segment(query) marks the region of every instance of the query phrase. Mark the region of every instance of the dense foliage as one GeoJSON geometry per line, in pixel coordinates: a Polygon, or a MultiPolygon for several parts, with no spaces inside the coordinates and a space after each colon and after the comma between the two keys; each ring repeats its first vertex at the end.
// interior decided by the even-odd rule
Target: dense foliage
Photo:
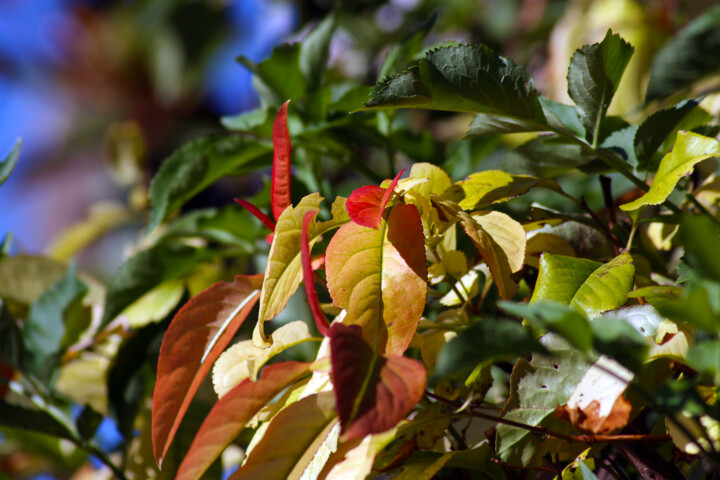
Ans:
{"type": "MultiPolygon", "coordinates": [[[[231,478],[306,479],[391,478],[705,478],[720,465],[720,413],[717,402],[720,368],[720,232],[719,131],[701,98],[717,89],[710,76],[720,67],[707,48],[720,37],[720,9],[706,11],[665,45],[653,58],[644,107],[621,116],[608,113],[636,49],[610,29],[602,40],[573,52],[567,73],[568,105],[540,95],[524,67],[483,45],[452,42],[424,47],[434,17],[387,51],[368,100],[368,86],[343,79],[326,68],[332,38],[343,19],[337,11],[323,20],[301,42],[278,47],[261,63],[240,59],[254,74],[262,105],[253,111],[222,119],[227,132],[193,139],[164,161],[151,182],[148,232],[106,288],[88,276],[49,258],[10,253],[11,235],[0,245],[0,377],[0,423],[15,441],[40,444],[55,436],[102,460],[120,478],[218,478],[240,445],[247,456],[231,478]],[[258,195],[220,208],[183,208],[191,199],[222,178],[260,171],[270,173],[258,195]],[[93,439],[106,407],[126,439],[119,456],[111,458],[93,439]],[[95,401],[107,385],[107,407],[95,401]],[[84,405],[78,415],[70,415],[72,403],[84,405]],[[470,126],[458,134],[458,118],[470,126]]],[[[18,160],[19,144],[0,166],[0,182],[5,180],[18,160]]]]}

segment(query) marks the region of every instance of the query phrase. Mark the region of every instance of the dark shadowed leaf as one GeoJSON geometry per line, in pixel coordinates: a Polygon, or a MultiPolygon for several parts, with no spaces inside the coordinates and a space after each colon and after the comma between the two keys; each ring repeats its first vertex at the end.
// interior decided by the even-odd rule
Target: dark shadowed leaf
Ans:
{"type": "Polygon", "coordinates": [[[14,146],[4,160],[0,161],[0,186],[2,186],[15,168],[17,164],[19,157],[22,144],[22,141],[18,138],[15,142],[14,146]]]}
{"type": "Polygon", "coordinates": [[[193,396],[213,363],[228,344],[257,301],[262,281],[262,275],[248,276],[237,275],[233,283],[220,282],[197,295],[181,308],[173,320],[164,337],[158,362],[157,380],[153,397],[153,414],[152,418],[153,450],[156,461],[160,464],[168,449],[193,396]]]}
{"type": "Polygon", "coordinates": [[[150,190],[150,199],[152,207],[147,232],[152,231],[164,220],[188,200],[222,177],[233,174],[239,174],[246,168],[254,169],[267,164],[262,157],[270,152],[270,146],[250,138],[231,135],[215,135],[199,138],[190,142],[175,152],[163,162],[153,180],[150,190]]]}
{"type": "Polygon", "coordinates": [[[263,437],[251,452],[243,465],[229,480],[277,479],[298,480],[312,460],[320,446],[336,423],[333,393],[324,392],[306,397],[282,409],[271,422],[263,437]]]}
{"type": "Polygon", "coordinates": [[[166,242],[157,245],[147,250],[141,251],[124,262],[112,280],[107,292],[101,326],[106,325],[119,315],[123,310],[146,293],[167,280],[175,279],[195,268],[198,264],[215,258],[219,253],[206,249],[197,249],[180,243],[166,242]]]}
{"type": "Polygon", "coordinates": [[[42,433],[56,437],[71,440],[79,438],[72,421],[54,407],[48,407],[54,410],[52,414],[46,411],[36,410],[21,405],[9,403],[0,398],[0,426],[25,430],[42,433]]]}
{"type": "Polygon", "coordinates": [[[480,320],[448,343],[440,353],[433,377],[437,379],[456,376],[466,373],[484,361],[501,359],[511,361],[518,357],[534,352],[539,353],[545,353],[546,349],[536,340],[530,332],[515,321],[485,318],[480,320]]]}
{"type": "Polygon", "coordinates": [[[335,322],[330,329],[330,344],[333,382],[337,408],[344,440],[348,441],[388,430],[393,427],[411,411],[423,396],[427,375],[423,364],[413,359],[395,355],[387,357],[378,356],[370,346],[363,340],[358,325],[348,326],[335,322]]]}
{"type": "Polygon", "coordinates": [[[238,61],[247,68],[255,75],[254,83],[262,98],[264,104],[275,105],[280,105],[289,98],[295,102],[305,95],[307,83],[300,69],[300,44],[282,44],[275,48],[268,58],[257,64],[243,56],[238,57],[238,61]]]}
{"type": "Polygon", "coordinates": [[[433,13],[429,19],[418,27],[399,42],[392,45],[385,58],[378,72],[377,80],[382,80],[388,76],[399,72],[420,50],[423,41],[433,26],[437,18],[437,14],[433,13]]]}
{"type": "Polygon", "coordinates": [[[682,120],[699,104],[694,100],[686,100],[668,109],[658,111],[647,118],[637,129],[634,139],[634,148],[639,168],[645,169],[655,153],[669,135],[673,133],[682,120]]]}
{"type": "Polygon", "coordinates": [[[599,141],[600,124],[603,120],[626,67],[634,51],[633,47],[623,40],[620,36],[608,31],[602,42],[591,45],[587,45],[576,51],[572,58],[568,73],[568,93],[577,106],[580,119],[587,132],[587,138],[591,141],[599,141]]]}
{"type": "Polygon", "coordinates": [[[322,82],[326,67],[331,39],[336,28],[338,22],[336,10],[320,22],[303,40],[300,47],[299,60],[299,67],[307,83],[307,89],[308,93],[313,93],[319,88],[322,82]]]}
{"type": "MultiPolygon", "coordinates": [[[[222,397],[213,407],[196,434],[188,452],[180,465],[176,478],[178,480],[193,480],[201,478],[206,469],[214,462],[245,427],[255,414],[269,403],[286,388],[309,373],[309,364],[297,362],[284,362],[267,366],[262,372],[260,377],[256,382],[246,379],[222,397]]],[[[289,438],[292,442],[297,439],[289,438]]]]}
{"type": "Polygon", "coordinates": [[[571,307],[552,301],[539,301],[528,304],[519,304],[508,302],[498,302],[499,307],[506,312],[528,320],[540,329],[554,332],[560,335],[575,347],[584,352],[588,352],[592,345],[593,336],[590,324],[584,316],[571,307]]]}
{"type": "Polygon", "coordinates": [[[709,10],[695,20],[664,46],[657,54],[653,60],[650,72],[650,80],[646,96],[646,102],[666,97],[674,93],[689,87],[695,82],[706,76],[717,72],[720,68],[720,59],[717,54],[720,49],[720,6],[709,10]]]}
{"type": "Polygon", "coordinates": [[[645,341],[644,337],[627,322],[621,319],[600,317],[592,321],[591,325],[594,337],[594,347],[599,353],[604,354],[614,359],[632,371],[638,372],[647,355],[648,345],[645,341]]]}
{"type": "Polygon", "coordinates": [[[542,136],[526,143],[507,153],[502,166],[510,172],[534,175],[544,178],[553,177],[570,171],[587,164],[595,158],[584,152],[580,146],[574,143],[570,143],[557,136],[542,136]]]}
{"type": "Polygon", "coordinates": [[[720,281],[720,258],[718,254],[720,250],[720,227],[707,216],[693,216],[687,215],[682,218],[679,234],[680,243],[685,247],[684,260],[703,275],[716,281],[720,281]]]}

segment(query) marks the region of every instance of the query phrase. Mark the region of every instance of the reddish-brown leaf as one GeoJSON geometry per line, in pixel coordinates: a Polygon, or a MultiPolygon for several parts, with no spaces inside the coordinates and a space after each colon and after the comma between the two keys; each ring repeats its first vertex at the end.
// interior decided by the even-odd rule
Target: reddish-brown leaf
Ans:
{"type": "Polygon", "coordinates": [[[301,235],[301,255],[303,270],[303,282],[307,300],[317,328],[323,336],[327,336],[329,332],[329,322],[322,311],[315,288],[314,281],[313,268],[308,237],[308,230],[309,226],[318,211],[307,211],[303,219],[303,223],[301,235]]]}
{"type": "Polygon", "coordinates": [[[257,301],[263,279],[262,275],[247,276],[237,275],[233,283],[219,282],[197,295],[181,308],[174,318],[163,339],[159,357],[157,378],[153,399],[152,434],[155,460],[161,464],[194,394],[213,363],[228,344],[257,301]]]}
{"type": "Polygon", "coordinates": [[[271,186],[271,201],[273,216],[277,220],[285,209],[291,204],[290,190],[291,180],[291,165],[290,161],[291,145],[287,125],[287,110],[290,100],[288,100],[281,107],[276,116],[273,127],[273,164],[271,186]]]}
{"type": "Polygon", "coordinates": [[[330,329],[330,343],[333,385],[344,439],[346,441],[385,431],[393,427],[409,413],[422,398],[425,388],[427,374],[423,365],[416,360],[396,355],[384,357],[375,354],[373,350],[362,338],[360,329],[357,325],[348,326],[335,322],[330,329]]]}
{"type": "Polygon", "coordinates": [[[390,211],[387,222],[383,221],[378,231],[352,222],[341,227],[332,239],[326,251],[326,267],[328,288],[335,305],[347,310],[346,323],[362,326],[364,339],[374,345],[380,353],[401,354],[406,350],[412,340],[425,307],[427,288],[427,270],[422,225],[416,206],[397,203],[390,211]]]}
{"type": "Polygon", "coordinates": [[[177,472],[176,480],[192,480],[199,479],[207,469],[244,428],[254,415],[287,387],[309,374],[310,363],[289,361],[270,365],[264,368],[258,381],[254,382],[248,379],[240,383],[225,395],[214,405],[195,436],[191,445],[177,472]]]}
{"type": "Polygon", "coordinates": [[[274,231],[276,226],[275,222],[253,204],[243,199],[235,198],[235,201],[241,206],[250,212],[254,216],[259,220],[272,232],[274,231]]]}
{"type": "Polygon", "coordinates": [[[14,370],[11,366],[4,363],[5,362],[0,361],[0,399],[4,398],[9,390],[8,383],[14,376],[14,370]]]}
{"type": "Polygon", "coordinates": [[[403,168],[396,176],[391,183],[388,188],[384,188],[372,185],[361,187],[352,192],[346,203],[346,207],[349,215],[352,220],[359,225],[375,229],[379,229],[381,225],[382,215],[401,176],[405,170],[403,168]]]}

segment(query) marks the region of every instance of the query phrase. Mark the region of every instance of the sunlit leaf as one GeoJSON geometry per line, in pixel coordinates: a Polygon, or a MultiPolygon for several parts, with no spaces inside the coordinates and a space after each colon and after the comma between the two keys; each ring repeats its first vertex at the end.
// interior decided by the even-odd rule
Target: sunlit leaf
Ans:
{"type": "Polygon", "coordinates": [[[306,397],[286,407],[271,421],[261,440],[250,452],[246,461],[240,469],[229,480],[258,479],[262,478],[296,480],[300,478],[326,437],[334,426],[336,418],[334,396],[330,391],[306,397]]]}
{"type": "Polygon", "coordinates": [[[185,291],[184,281],[179,280],[175,280],[163,284],[149,291],[124,310],[122,314],[127,318],[128,324],[133,329],[141,328],[151,322],[160,321],[167,317],[180,301],[185,291]]]}
{"type": "Polygon", "coordinates": [[[627,211],[634,210],[647,205],[657,205],[663,203],[672,192],[680,179],[693,171],[693,167],[700,161],[710,158],[720,156],[720,142],[714,139],[686,131],[679,131],[672,151],[664,156],[661,161],[655,177],[649,191],[639,198],[632,202],[621,205],[621,209],[627,211]]]}
{"type": "Polygon", "coordinates": [[[385,357],[377,355],[363,339],[358,326],[348,326],[335,322],[330,329],[330,342],[333,384],[343,437],[346,441],[385,431],[393,427],[409,413],[421,399],[424,393],[426,378],[426,372],[424,366],[416,360],[396,355],[385,357]]]}
{"type": "MultiPolygon", "coordinates": [[[[272,244],[268,258],[260,300],[258,325],[253,335],[253,339],[259,347],[267,342],[264,333],[263,322],[272,319],[282,311],[302,280],[302,268],[300,242],[304,215],[308,212],[319,210],[322,199],[317,193],[304,197],[295,207],[288,207],[278,220],[272,244]]],[[[350,221],[344,206],[345,198],[337,197],[332,207],[333,219],[323,222],[313,222],[309,225],[308,238],[311,247],[321,235],[350,221]]]]}
{"type": "Polygon", "coordinates": [[[591,260],[546,253],[540,257],[538,277],[531,301],[551,300],[564,304],[569,304],[582,283],[602,264],[591,260]]]}
{"type": "Polygon", "coordinates": [[[338,450],[329,457],[319,477],[324,480],[364,480],[371,472],[376,455],[391,442],[395,439],[396,428],[383,433],[371,435],[348,442],[344,442],[338,446],[338,450]]]}
{"type": "Polygon", "coordinates": [[[252,417],[281,392],[290,385],[309,374],[309,363],[283,362],[266,367],[257,381],[246,379],[233,388],[214,405],[196,434],[188,452],[182,462],[176,476],[177,480],[192,480],[201,478],[205,471],[245,427],[252,417]]]}
{"type": "Polygon", "coordinates": [[[580,119],[586,130],[589,140],[598,142],[600,127],[626,67],[635,49],[619,36],[608,31],[602,42],[591,45],[587,45],[576,51],[572,58],[568,73],[568,93],[577,106],[580,119]]]}
{"type": "Polygon", "coordinates": [[[17,255],[0,260],[0,297],[6,300],[28,305],[37,300],[40,295],[61,279],[67,270],[65,266],[51,259],[39,256],[17,255]]]}
{"type": "Polygon", "coordinates": [[[233,388],[246,379],[256,380],[260,368],[271,358],[281,352],[295,345],[313,339],[305,322],[301,321],[294,321],[284,325],[272,333],[273,344],[267,348],[257,347],[250,339],[238,342],[222,353],[213,366],[213,386],[218,396],[222,397],[233,388]]]}
{"type": "Polygon", "coordinates": [[[281,107],[276,116],[273,127],[273,161],[271,191],[271,205],[274,218],[278,220],[283,211],[291,204],[290,191],[291,145],[287,125],[287,111],[289,99],[281,107]]]}
{"type": "Polygon", "coordinates": [[[348,311],[345,323],[362,326],[364,339],[376,347],[380,353],[402,354],[410,343],[425,307],[427,287],[427,272],[425,254],[425,243],[419,214],[413,205],[398,204],[394,206],[379,230],[361,226],[353,222],[345,225],[334,235],[326,251],[326,267],[328,288],[335,305],[348,311]]]}
{"type": "Polygon", "coordinates": [[[488,170],[472,174],[466,179],[455,184],[461,187],[465,197],[458,202],[461,208],[468,210],[481,209],[498,202],[504,202],[521,195],[538,186],[558,190],[560,189],[556,182],[526,175],[512,175],[500,170],[488,170]]]}
{"type": "Polygon", "coordinates": [[[249,276],[237,275],[233,283],[219,282],[192,299],[177,313],[164,337],[159,357],[157,378],[153,399],[153,450],[156,461],[160,464],[168,449],[192,398],[214,362],[230,341],[257,301],[262,279],[261,275],[249,276]]]}
{"type": "Polygon", "coordinates": [[[634,137],[634,148],[639,168],[646,168],[652,157],[668,136],[673,133],[682,120],[699,104],[694,100],[686,100],[668,109],[658,111],[647,118],[639,127],[634,137]]]}
{"type": "Polygon", "coordinates": [[[5,183],[5,182],[16,167],[19,158],[22,142],[18,137],[12,149],[6,157],[0,163],[0,186],[5,183]]]}
{"type": "Polygon", "coordinates": [[[563,238],[552,233],[546,233],[547,232],[533,232],[528,235],[525,256],[525,263],[535,268],[539,268],[539,258],[544,253],[549,253],[567,256],[575,256],[575,251],[571,245],[563,238]]]}
{"type": "Polygon", "coordinates": [[[260,166],[254,162],[270,152],[270,146],[247,137],[223,135],[217,135],[197,139],[180,148],[163,162],[153,180],[150,190],[150,198],[152,207],[147,232],[152,231],[169,215],[197,194],[219,179],[232,173],[236,174],[242,172],[244,168],[260,166]]]}
{"type": "Polygon", "coordinates": [[[349,215],[352,220],[359,225],[365,226],[370,228],[379,229],[381,225],[382,217],[385,209],[404,169],[403,168],[396,176],[387,188],[383,188],[372,185],[362,187],[353,191],[346,203],[346,208],[349,215]]]}
{"type": "Polygon", "coordinates": [[[493,211],[480,211],[469,215],[463,212],[459,213],[464,230],[472,240],[488,267],[502,299],[511,299],[517,291],[517,285],[510,275],[520,270],[524,264],[526,240],[525,231],[520,224],[504,213],[493,211]]]}
{"type": "Polygon", "coordinates": [[[603,312],[619,307],[626,302],[628,294],[632,288],[634,282],[635,268],[630,254],[626,252],[621,254],[609,262],[599,267],[591,273],[579,287],[570,301],[571,305],[583,311],[588,317],[592,318],[603,312]]]}

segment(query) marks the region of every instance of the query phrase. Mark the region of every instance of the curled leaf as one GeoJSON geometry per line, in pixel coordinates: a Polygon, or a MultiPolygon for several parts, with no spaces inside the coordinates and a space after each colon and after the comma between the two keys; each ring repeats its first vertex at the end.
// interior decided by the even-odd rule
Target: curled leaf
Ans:
{"type": "Polygon", "coordinates": [[[347,212],[352,220],[359,225],[375,229],[379,229],[381,225],[382,216],[393,192],[401,176],[405,170],[403,168],[396,176],[387,188],[384,188],[372,185],[361,187],[352,192],[346,203],[347,212]]]}
{"type": "Polygon", "coordinates": [[[322,311],[314,284],[314,278],[308,238],[308,226],[318,212],[309,211],[305,213],[301,235],[301,255],[303,270],[304,286],[308,303],[310,307],[316,326],[323,336],[329,335],[329,322],[322,311]]]}

